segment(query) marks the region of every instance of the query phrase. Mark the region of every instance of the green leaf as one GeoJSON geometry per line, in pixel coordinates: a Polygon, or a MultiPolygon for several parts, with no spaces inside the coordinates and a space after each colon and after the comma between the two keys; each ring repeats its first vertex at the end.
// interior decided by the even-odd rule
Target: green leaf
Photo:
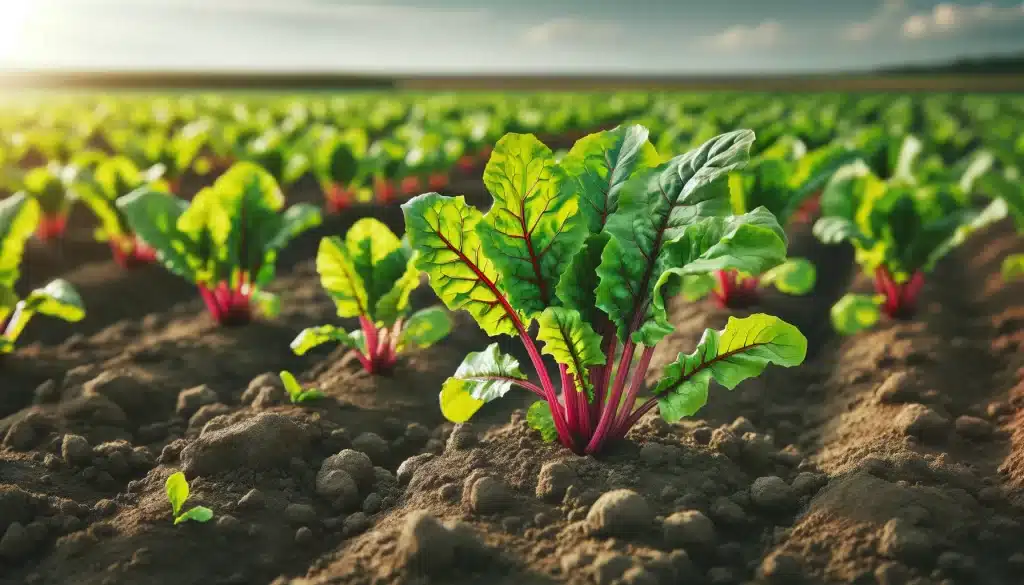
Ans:
{"type": "Polygon", "coordinates": [[[347,318],[361,316],[369,316],[369,300],[367,290],[360,274],[356,269],[355,262],[344,240],[336,236],[321,239],[316,261],[316,268],[321,278],[321,283],[336,305],[338,315],[347,318]]]}
{"type": "Polygon", "coordinates": [[[463,197],[445,197],[435,193],[427,193],[414,198],[402,205],[410,245],[418,253],[414,261],[417,268],[427,273],[433,290],[449,310],[466,309],[489,336],[503,334],[516,335],[518,331],[515,320],[517,316],[509,311],[504,304],[505,300],[500,288],[502,278],[489,258],[483,253],[480,240],[475,229],[483,217],[478,210],[466,204],[463,197]]]}
{"type": "Polygon", "coordinates": [[[730,317],[723,331],[707,329],[692,354],[679,354],[678,360],[665,368],[664,377],[654,389],[663,418],[671,423],[694,414],[707,402],[710,381],[713,379],[730,391],[742,381],[760,375],[769,364],[790,367],[801,364],[806,356],[807,340],[797,328],[775,317],[762,314],[755,314],[745,318],[730,317]]]}
{"type": "Polygon", "coordinates": [[[165,491],[172,508],[173,517],[177,518],[180,514],[181,508],[190,495],[189,486],[184,474],[185,473],[178,471],[169,476],[165,483],[165,491]]]}
{"type": "Polygon", "coordinates": [[[717,285],[717,281],[713,275],[706,273],[702,274],[697,274],[685,275],[682,279],[680,287],[680,293],[684,299],[690,302],[697,301],[705,297],[712,292],[717,285]]]}
{"type": "Polygon", "coordinates": [[[451,317],[448,312],[441,307],[437,306],[423,309],[412,314],[405,323],[401,332],[398,345],[399,351],[409,347],[418,348],[426,348],[440,341],[449,335],[453,325],[451,317]]]}
{"type": "Polygon", "coordinates": [[[33,290],[22,302],[27,310],[71,322],[77,322],[85,318],[85,310],[82,300],[73,286],[68,282],[62,279],[55,279],[42,288],[33,290]]]}
{"type": "Polygon", "coordinates": [[[357,332],[349,333],[344,330],[331,325],[323,325],[302,330],[295,339],[291,342],[290,347],[295,354],[300,356],[305,354],[311,349],[329,342],[335,342],[352,349],[363,350],[365,349],[353,335],[357,332]]]}
{"type": "Polygon", "coordinates": [[[32,235],[38,225],[41,214],[39,205],[35,199],[29,197],[22,193],[19,193],[0,200],[0,287],[13,287],[20,275],[19,269],[24,252],[25,243],[32,235]]]}
{"type": "Polygon", "coordinates": [[[602,232],[589,235],[580,250],[573,256],[567,268],[561,277],[556,288],[556,295],[565,307],[579,312],[585,321],[592,324],[598,323],[604,315],[596,307],[596,291],[599,284],[597,269],[601,262],[602,253],[610,238],[607,233],[602,232]]]}
{"type": "MultiPolygon", "coordinates": [[[[7,318],[14,309],[19,301],[19,299],[13,288],[4,285],[0,285],[0,325],[4,324],[7,318]]],[[[3,329],[0,329],[0,335],[3,335],[3,329]]]]}
{"type": "Polygon", "coordinates": [[[749,129],[717,136],[696,149],[654,169],[641,173],[624,186],[620,195],[619,208],[609,219],[606,228],[611,238],[604,250],[598,272],[600,283],[597,289],[597,305],[614,321],[620,339],[624,340],[634,320],[646,306],[662,273],[673,266],[671,257],[664,252],[666,244],[681,235],[685,228],[706,217],[728,215],[729,207],[727,183],[719,179],[746,162],[755,135],[749,129]]]}
{"type": "Polygon", "coordinates": [[[1001,273],[1004,280],[1009,281],[1024,278],[1024,254],[1013,254],[1004,259],[1002,266],[1001,273]]]}
{"type": "Polygon", "coordinates": [[[279,372],[279,377],[292,402],[296,402],[297,397],[303,392],[303,388],[291,372],[286,370],[279,372]]]}
{"type": "Polygon", "coordinates": [[[1003,219],[1008,215],[1008,209],[1006,201],[1002,199],[996,199],[979,212],[974,210],[961,214],[951,214],[951,218],[960,218],[959,223],[950,235],[936,245],[932,246],[929,239],[929,230],[924,230],[925,234],[922,239],[928,242],[924,247],[931,248],[922,267],[926,272],[932,270],[937,262],[951,250],[962,244],[971,234],[1003,219]]]}
{"type": "Polygon", "coordinates": [[[197,282],[197,273],[203,266],[199,242],[177,228],[178,220],[189,206],[187,202],[169,194],[144,187],[118,199],[117,206],[124,214],[131,229],[135,233],[156,251],[159,261],[171,272],[190,281],[197,282]]]}
{"type": "Polygon", "coordinates": [[[812,231],[815,236],[823,243],[833,245],[848,241],[857,241],[863,239],[863,235],[858,227],[852,220],[841,217],[821,217],[816,221],[812,231]]]}
{"type": "Polygon", "coordinates": [[[326,396],[323,392],[318,389],[309,389],[302,392],[297,396],[294,402],[301,403],[322,399],[326,396]]]}
{"type": "Polygon", "coordinates": [[[584,217],[590,232],[596,234],[602,230],[608,217],[617,210],[620,192],[627,181],[637,172],[655,167],[661,162],[658,153],[648,139],[648,130],[641,125],[631,125],[591,134],[577,141],[560,163],[567,177],[561,188],[568,192],[568,198],[579,200],[579,212],[584,217]]]}
{"type": "Polygon", "coordinates": [[[529,426],[540,433],[544,442],[550,443],[555,441],[558,437],[557,429],[555,425],[549,404],[543,400],[532,403],[527,412],[527,422],[529,426]]]}
{"type": "Polygon", "coordinates": [[[499,140],[484,171],[483,179],[494,200],[493,205],[476,227],[485,255],[491,259],[502,280],[502,288],[512,306],[532,319],[555,300],[555,288],[570,259],[582,243],[587,228],[580,217],[577,200],[561,190],[562,173],[556,164],[552,151],[532,135],[510,133],[499,140]]]}
{"type": "Polygon", "coordinates": [[[344,240],[338,237],[323,238],[317,257],[317,269],[321,277],[321,284],[335,302],[340,317],[366,316],[377,322],[377,304],[387,296],[387,301],[384,306],[389,321],[393,321],[399,312],[407,304],[408,296],[415,284],[408,274],[409,255],[399,239],[381,221],[371,218],[362,218],[348,230],[344,240]],[[395,293],[396,286],[400,281],[401,285],[395,293]]]}
{"type": "Polygon", "coordinates": [[[891,179],[895,181],[913,184],[916,180],[914,175],[913,168],[916,161],[923,151],[923,143],[916,137],[912,135],[906,135],[901,145],[893,175],[891,179]]]}
{"type": "Polygon", "coordinates": [[[414,260],[410,258],[407,264],[405,273],[395,282],[392,288],[377,301],[374,312],[376,322],[390,325],[401,316],[405,315],[409,309],[409,301],[411,294],[420,284],[420,271],[416,268],[414,260]]]}
{"type": "Polygon", "coordinates": [[[192,521],[200,523],[205,523],[212,519],[213,515],[213,511],[206,507],[200,506],[196,506],[183,514],[175,518],[174,524],[176,525],[186,521],[192,521]]]}
{"type": "Polygon", "coordinates": [[[783,293],[791,295],[804,295],[809,293],[814,287],[816,279],[816,269],[814,264],[804,258],[789,258],[785,262],[761,275],[760,280],[762,285],[774,285],[776,289],[783,293]]]}
{"type": "Polygon", "coordinates": [[[785,233],[775,218],[767,209],[761,207],[744,215],[709,218],[685,228],[681,236],[665,245],[665,255],[669,260],[669,268],[663,271],[654,287],[652,302],[643,314],[642,326],[634,333],[633,341],[651,347],[674,329],[668,319],[667,300],[679,292],[687,275],[704,274],[720,270],[734,269],[747,274],[758,275],[785,261],[786,245],[785,233]]]}
{"type": "Polygon", "coordinates": [[[852,335],[873,327],[879,320],[881,316],[881,305],[885,298],[881,295],[866,295],[849,293],[845,295],[831,308],[830,313],[832,323],[836,331],[844,335],[852,335]]]}
{"type": "Polygon", "coordinates": [[[607,361],[602,348],[602,337],[595,332],[590,324],[583,320],[578,311],[559,307],[548,307],[538,318],[539,329],[536,335],[538,340],[544,342],[542,352],[553,357],[557,363],[566,366],[569,373],[575,376],[576,384],[592,397],[592,389],[589,384],[588,367],[603,364],[607,361]]]}
{"type": "Polygon", "coordinates": [[[452,377],[444,382],[440,395],[441,412],[448,421],[459,423],[467,421],[486,403],[503,396],[510,390],[513,384],[527,379],[519,369],[519,363],[515,358],[499,352],[497,343],[492,343],[484,351],[469,353],[452,377]]]}

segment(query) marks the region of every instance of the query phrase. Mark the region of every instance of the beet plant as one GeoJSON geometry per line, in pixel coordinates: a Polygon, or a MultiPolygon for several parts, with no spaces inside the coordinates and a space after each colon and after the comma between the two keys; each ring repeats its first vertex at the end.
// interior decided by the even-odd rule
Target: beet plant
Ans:
{"type": "Polygon", "coordinates": [[[858,162],[840,169],[823,195],[823,217],[814,225],[814,234],[827,245],[847,241],[854,247],[857,261],[863,272],[873,278],[875,295],[847,294],[832,308],[831,315],[834,326],[842,334],[852,334],[874,326],[883,315],[893,319],[909,320],[915,316],[926,276],[947,253],[960,244],[973,232],[1006,216],[1007,206],[1003,200],[997,199],[983,209],[976,208],[969,197],[971,184],[938,183],[919,186],[899,174],[887,181],[878,178],[863,164],[858,162]]]}
{"type": "Polygon", "coordinates": [[[455,423],[466,421],[487,402],[503,396],[515,385],[542,398],[529,409],[528,422],[547,440],[555,440],[577,453],[595,453],[625,434],[643,414],[657,405],[664,419],[674,421],[697,412],[706,401],[712,378],[730,389],[746,378],[758,375],[770,362],[789,367],[803,362],[807,341],[796,328],[772,316],[756,314],[744,319],[731,319],[723,331],[707,330],[693,353],[681,353],[646,400],[637,406],[656,344],[673,330],[665,302],[680,289],[684,276],[732,268],[756,275],[785,261],[786,238],[774,215],[762,207],[739,216],[731,214],[726,175],[746,162],[754,133],[740,130],[716,137],[694,150],[662,164],[642,126],[624,126],[581,138],[559,164],[550,149],[530,134],[506,134],[496,145],[482,177],[494,201],[486,214],[467,204],[463,198],[424,193],[403,205],[408,239],[418,255],[414,264],[428,275],[432,288],[450,310],[465,309],[488,335],[519,336],[539,381],[532,381],[520,370],[518,360],[499,351],[497,343],[469,355],[440,390],[442,414],[455,423]],[[541,353],[557,362],[557,387],[541,353]]]}
{"type": "Polygon", "coordinates": [[[41,212],[37,224],[34,228],[36,237],[41,241],[50,242],[62,238],[66,230],[67,221],[77,196],[76,192],[70,188],[69,182],[73,176],[73,169],[63,166],[58,163],[51,163],[45,166],[35,168],[25,173],[21,180],[21,187],[23,192],[37,201],[41,212]]]}
{"type": "Polygon", "coordinates": [[[343,134],[328,138],[321,144],[317,146],[312,159],[312,167],[324,193],[326,202],[326,210],[331,213],[337,213],[349,207],[357,201],[357,191],[362,187],[357,181],[364,172],[361,166],[361,160],[365,155],[367,148],[365,130],[353,129],[343,134]]]}
{"type": "Polygon", "coordinates": [[[278,299],[264,289],[274,277],[278,252],[293,238],[321,222],[320,210],[313,206],[299,203],[283,211],[285,201],[276,181],[261,168],[246,161],[234,165],[211,186],[200,191],[190,203],[164,192],[144,187],[118,199],[117,206],[124,215],[130,228],[156,251],[157,258],[169,271],[196,284],[212,316],[221,325],[242,325],[252,320],[254,305],[270,316],[277,312],[278,299]]]}
{"type": "Polygon", "coordinates": [[[119,198],[148,184],[155,189],[168,188],[158,179],[164,167],[157,166],[143,173],[128,157],[119,156],[107,159],[88,172],[81,174],[75,183],[80,198],[93,212],[101,225],[96,231],[96,238],[109,244],[114,259],[121,267],[128,268],[151,263],[156,260],[156,252],[129,228],[125,216],[116,203],[119,198]]]}
{"type": "Polygon", "coordinates": [[[85,315],[83,304],[77,292],[68,282],[58,279],[41,288],[31,291],[25,299],[20,299],[13,288],[20,275],[20,267],[26,242],[32,235],[41,214],[37,201],[23,194],[17,194],[0,201],[0,355],[12,352],[16,342],[29,322],[35,315],[40,314],[72,322],[80,321],[85,315]]]}
{"type": "Polygon", "coordinates": [[[321,242],[316,262],[322,285],[334,301],[340,318],[359,318],[360,328],[351,332],[331,325],[324,325],[303,330],[290,345],[297,355],[303,355],[312,348],[328,342],[340,343],[352,351],[367,372],[373,374],[387,372],[393,368],[400,353],[411,348],[425,348],[448,336],[452,326],[449,314],[442,307],[431,307],[410,314],[409,294],[420,284],[419,274],[413,263],[414,253],[385,225],[372,217],[356,221],[343,238],[337,237],[324,238],[321,242]]]}
{"type": "MultiPolygon", "coordinates": [[[[805,203],[817,194],[836,170],[856,158],[856,152],[838,145],[826,147],[809,152],[798,139],[778,141],[743,169],[735,171],[729,177],[730,199],[733,213],[740,215],[761,207],[768,210],[782,226],[790,225],[804,210],[805,203]]],[[[712,274],[688,276],[684,281],[684,296],[691,301],[709,294],[720,307],[743,308],[755,305],[760,299],[760,288],[771,285],[784,294],[805,295],[813,289],[816,278],[815,266],[804,258],[791,258],[761,274],[748,274],[735,269],[718,270],[712,274]]]]}

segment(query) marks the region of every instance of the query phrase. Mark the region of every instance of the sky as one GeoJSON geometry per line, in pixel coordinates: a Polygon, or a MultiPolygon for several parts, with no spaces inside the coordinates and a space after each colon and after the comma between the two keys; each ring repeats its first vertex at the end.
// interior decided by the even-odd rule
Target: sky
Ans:
{"type": "Polygon", "coordinates": [[[271,0],[0,0],[0,70],[352,72],[420,73],[515,73],[664,74],[765,73],[852,70],[899,64],[944,61],[959,57],[1024,51],[1024,4],[1021,0],[954,3],[925,0],[555,0],[271,0]]]}

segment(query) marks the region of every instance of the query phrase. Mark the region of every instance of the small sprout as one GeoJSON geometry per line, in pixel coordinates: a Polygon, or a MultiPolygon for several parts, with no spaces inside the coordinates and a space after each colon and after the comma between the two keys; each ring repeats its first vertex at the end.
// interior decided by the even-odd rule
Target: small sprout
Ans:
{"type": "Polygon", "coordinates": [[[213,516],[213,511],[203,506],[196,506],[182,513],[182,508],[190,494],[189,486],[183,472],[177,472],[169,476],[165,484],[166,494],[171,505],[175,525],[188,521],[203,523],[208,522],[213,516]]]}
{"type": "Polygon", "coordinates": [[[296,404],[323,398],[326,395],[317,388],[304,389],[299,383],[291,372],[285,370],[278,373],[286,391],[288,392],[291,403],[296,404]]]}

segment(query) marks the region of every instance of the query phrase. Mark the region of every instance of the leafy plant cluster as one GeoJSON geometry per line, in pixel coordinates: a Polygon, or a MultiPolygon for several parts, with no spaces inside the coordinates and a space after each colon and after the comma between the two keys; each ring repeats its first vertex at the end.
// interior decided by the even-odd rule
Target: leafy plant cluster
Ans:
{"type": "Polygon", "coordinates": [[[678,293],[686,276],[730,268],[757,275],[785,261],[786,236],[776,217],[762,206],[737,216],[730,206],[727,174],[744,164],[755,134],[742,130],[717,136],[692,151],[663,162],[641,126],[623,126],[583,138],[556,164],[553,152],[532,135],[511,133],[499,140],[483,175],[494,202],[485,214],[462,199],[428,192],[403,205],[415,266],[427,274],[434,292],[452,310],[465,309],[487,334],[520,337],[539,383],[529,380],[514,357],[499,352],[497,344],[469,355],[440,391],[443,415],[455,422],[467,421],[479,408],[518,385],[542,399],[530,408],[527,421],[544,436],[580,453],[595,453],[624,434],[646,412],[655,406],[671,421],[693,414],[705,404],[712,379],[730,389],[773,363],[789,367],[803,362],[807,341],[794,326],[762,313],[730,321],[723,331],[708,330],[692,354],[681,353],[644,401],[640,398],[656,344],[673,330],[666,308],[666,300],[678,293]],[[558,364],[553,377],[541,353],[558,364]]]}

